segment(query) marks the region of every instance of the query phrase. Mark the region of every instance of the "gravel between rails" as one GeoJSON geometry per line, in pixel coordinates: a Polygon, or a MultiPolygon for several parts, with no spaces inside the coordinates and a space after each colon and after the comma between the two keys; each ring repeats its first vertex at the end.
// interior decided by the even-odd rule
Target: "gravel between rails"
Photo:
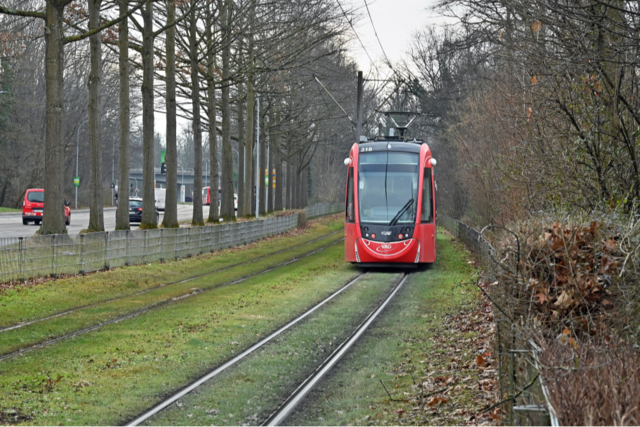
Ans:
{"type": "MultiPolygon", "coordinates": [[[[311,244],[340,232],[344,230],[338,230],[309,241],[305,242],[268,254],[262,256],[246,262],[242,262],[227,266],[222,268],[216,269],[181,280],[155,286],[133,294],[121,296],[98,302],[81,306],[41,318],[21,323],[0,329],[0,333],[6,332],[37,323],[70,314],[83,309],[90,308],[127,298],[134,297],[148,293],[155,290],[177,284],[189,282],[208,275],[230,269],[242,265],[250,264],[275,255],[306,245],[311,244]]],[[[4,359],[0,355],[0,361],[4,359]]]]}
{"type": "MultiPolygon", "coordinates": [[[[276,268],[288,265],[315,254],[330,246],[336,245],[344,240],[344,237],[338,240],[330,243],[303,255],[275,265],[268,268],[232,281],[227,282],[205,289],[200,289],[178,297],[174,297],[163,300],[144,308],[105,322],[67,334],[36,344],[14,351],[0,355],[0,362],[10,358],[23,355],[31,351],[51,345],[63,340],[79,336],[98,329],[108,325],[114,324],[140,315],[173,302],[204,293],[222,287],[240,283],[250,278],[269,272],[276,268]]],[[[323,238],[343,231],[339,230],[322,237],[323,238]]],[[[313,240],[315,241],[320,240],[321,238],[313,240]]],[[[197,276],[202,277],[203,275],[197,276]]]]}

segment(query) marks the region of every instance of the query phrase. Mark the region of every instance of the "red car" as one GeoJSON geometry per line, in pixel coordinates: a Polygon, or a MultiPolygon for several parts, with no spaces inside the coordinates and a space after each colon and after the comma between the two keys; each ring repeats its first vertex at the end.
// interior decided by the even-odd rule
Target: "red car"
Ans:
{"type": "MultiPolygon", "coordinates": [[[[38,226],[42,220],[44,205],[44,189],[28,189],[25,194],[23,205],[22,215],[23,225],[27,225],[32,220],[38,226]]],[[[70,212],[69,203],[65,201],[64,208],[65,221],[66,225],[70,225],[70,212]]]]}

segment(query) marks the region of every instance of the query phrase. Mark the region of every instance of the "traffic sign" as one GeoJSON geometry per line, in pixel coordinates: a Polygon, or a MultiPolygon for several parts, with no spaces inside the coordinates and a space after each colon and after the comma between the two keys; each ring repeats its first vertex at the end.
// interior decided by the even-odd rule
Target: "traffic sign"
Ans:
{"type": "Polygon", "coordinates": [[[73,184],[74,182],[74,186],[79,187],[80,183],[80,178],[79,176],[75,176],[74,179],[73,184]]]}

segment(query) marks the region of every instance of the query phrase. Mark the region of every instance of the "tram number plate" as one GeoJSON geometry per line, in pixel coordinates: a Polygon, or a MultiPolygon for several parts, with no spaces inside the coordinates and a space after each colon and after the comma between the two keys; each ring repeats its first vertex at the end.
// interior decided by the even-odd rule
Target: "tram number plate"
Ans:
{"type": "Polygon", "coordinates": [[[360,152],[370,152],[372,151],[372,147],[361,147],[360,150],[360,152]]]}

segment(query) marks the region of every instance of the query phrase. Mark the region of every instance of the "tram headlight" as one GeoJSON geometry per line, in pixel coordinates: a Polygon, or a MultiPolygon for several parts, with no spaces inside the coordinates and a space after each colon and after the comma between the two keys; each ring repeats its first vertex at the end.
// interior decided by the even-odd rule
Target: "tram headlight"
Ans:
{"type": "Polygon", "coordinates": [[[352,162],[351,158],[346,158],[344,161],[345,166],[349,166],[353,163],[352,162]]]}
{"type": "Polygon", "coordinates": [[[431,157],[430,162],[432,166],[436,166],[437,162],[436,159],[432,158],[431,157]]]}

